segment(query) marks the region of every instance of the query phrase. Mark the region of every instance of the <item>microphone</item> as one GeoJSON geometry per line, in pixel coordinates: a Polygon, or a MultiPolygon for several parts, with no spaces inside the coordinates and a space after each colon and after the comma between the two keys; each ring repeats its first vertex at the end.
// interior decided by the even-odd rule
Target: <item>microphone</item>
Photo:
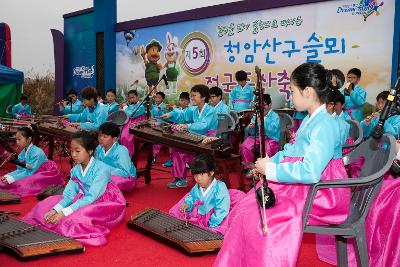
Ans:
{"type": "Polygon", "coordinates": [[[164,74],[162,77],[162,78],[164,81],[166,88],[167,89],[169,89],[169,87],[166,75],[164,74]]]}
{"type": "Polygon", "coordinates": [[[391,111],[395,103],[395,98],[396,100],[397,93],[400,89],[400,84],[399,80],[400,78],[398,78],[394,89],[391,89],[386,102],[385,106],[380,115],[378,123],[373,130],[372,134],[373,138],[378,139],[383,135],[384,129],[384,124],[385,122],[390,116],[391,111]]]}

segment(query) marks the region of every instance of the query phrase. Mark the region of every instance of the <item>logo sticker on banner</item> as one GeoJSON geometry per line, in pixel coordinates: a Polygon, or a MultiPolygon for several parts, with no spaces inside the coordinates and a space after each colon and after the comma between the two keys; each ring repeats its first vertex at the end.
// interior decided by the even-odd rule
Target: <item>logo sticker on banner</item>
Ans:
{"type": "Polygon", "coordinates": [[[94,72],[94,65],[90,66],[92,67],[84,66],[74,67],[73,70],[73,76],[77,76],[83,79],[89,79],[93,78],[94,72]]]}
{"type": "Polygon", "coordinates": [[[349,13],[352,15],[362,15],[364,18],[365,22],[367,18],[374,13],[379,17],[380,13],[377,9],[384,5],[384,1],[372,0],[364,0],[362,1],[357,1],[357,3],[347,4],[342,5],[337,8],[337,13],[349,13]]]}

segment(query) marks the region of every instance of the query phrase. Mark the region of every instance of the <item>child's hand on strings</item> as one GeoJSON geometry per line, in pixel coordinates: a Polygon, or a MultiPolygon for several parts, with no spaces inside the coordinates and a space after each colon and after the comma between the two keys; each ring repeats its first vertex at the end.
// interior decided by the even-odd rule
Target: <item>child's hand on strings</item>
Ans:
{"type": "Polygon", "coordinates": [[[44,215],[44,218],[47,223],[51,222],[53,217],[57,214],[57,213],[58,212],[53,209],[49,211],[44,215]]]}
{"type": "Polygon", "coordinates": [[[179,124],[174,127],[178,130],[183,130],[188,128],[188,125],[186,124],[179,124]]]}

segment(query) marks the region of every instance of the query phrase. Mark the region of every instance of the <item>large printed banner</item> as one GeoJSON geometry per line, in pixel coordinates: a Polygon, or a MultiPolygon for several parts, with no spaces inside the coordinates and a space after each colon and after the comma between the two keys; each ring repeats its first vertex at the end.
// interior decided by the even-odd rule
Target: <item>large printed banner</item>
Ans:
{"type": "Polygon", "coordinates": [[[64,95],[71,89],[75,89],[79,93],[85,86],[96,86],[96,75],[95,71],[96,57],[96,41],[94,33],[94,15],[92,12],[77,16],[69,17],[64,20],[64,25],[65,55],[65,69],[68,70],[65,74],[65,82],[64,95]]]}
{"type": "Polygon", "coordinates": [[[117,51],[117,91],[124,97],[129,89],[136,89],[142,93],[155,84],[164,73],[167,77],[169,88],[165,88],[164,81],[160,82],[158,89],[173,97],[181,91],[189,91],[194,84],[201,83],[222,88],[228,94],[236,84],[235,71],[244,70],[249,74],[249,82],[254,85],[256,78],[254,69],[257,64],[262,70],[263,88],[272,95],[274,107],[282,106],[289,98],[289,81],[291,71],[300,64],[306,62],[318,62],[331,69],[338,68],[346,74],[350,68],[356,67],[362,70],[361,84],[368,92],[367,102],[374,103],[376,95],[381,91],[389,89],[391,79],[395,6],[395,0],[375,1],[333,1],[252,12],[184,22],[120,32],[116,33],[117,51]]]}

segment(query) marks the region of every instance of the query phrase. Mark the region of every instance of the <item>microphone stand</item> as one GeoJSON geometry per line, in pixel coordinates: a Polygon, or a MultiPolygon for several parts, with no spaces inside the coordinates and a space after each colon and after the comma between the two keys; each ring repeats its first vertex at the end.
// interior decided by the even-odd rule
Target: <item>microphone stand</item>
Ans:
{"type": "Polygon", "coordinates": [[[149,104],[150,99],[149,97],[154,90],[162,80],[166,81],[166,77],[164,74],[157,82],[153,87],[147,94],[139,104],[132,114],[131,117],[135,115],[138,110],[143,104],[146,100],[146,105],[147,117],[149,120],[150,116],[150,102],[149,104]]]}
{"type": "Polygon", "coordinates": [[[62,145],[61,146],[63,150],[64,155],[68,155],[67,156],[69,159],[69,163],[72,170],[74,162],[74,161],[72,157],[68,151],[67,147],[66,146],[65,142],[64,142],[60,144],[62,145]]]}

